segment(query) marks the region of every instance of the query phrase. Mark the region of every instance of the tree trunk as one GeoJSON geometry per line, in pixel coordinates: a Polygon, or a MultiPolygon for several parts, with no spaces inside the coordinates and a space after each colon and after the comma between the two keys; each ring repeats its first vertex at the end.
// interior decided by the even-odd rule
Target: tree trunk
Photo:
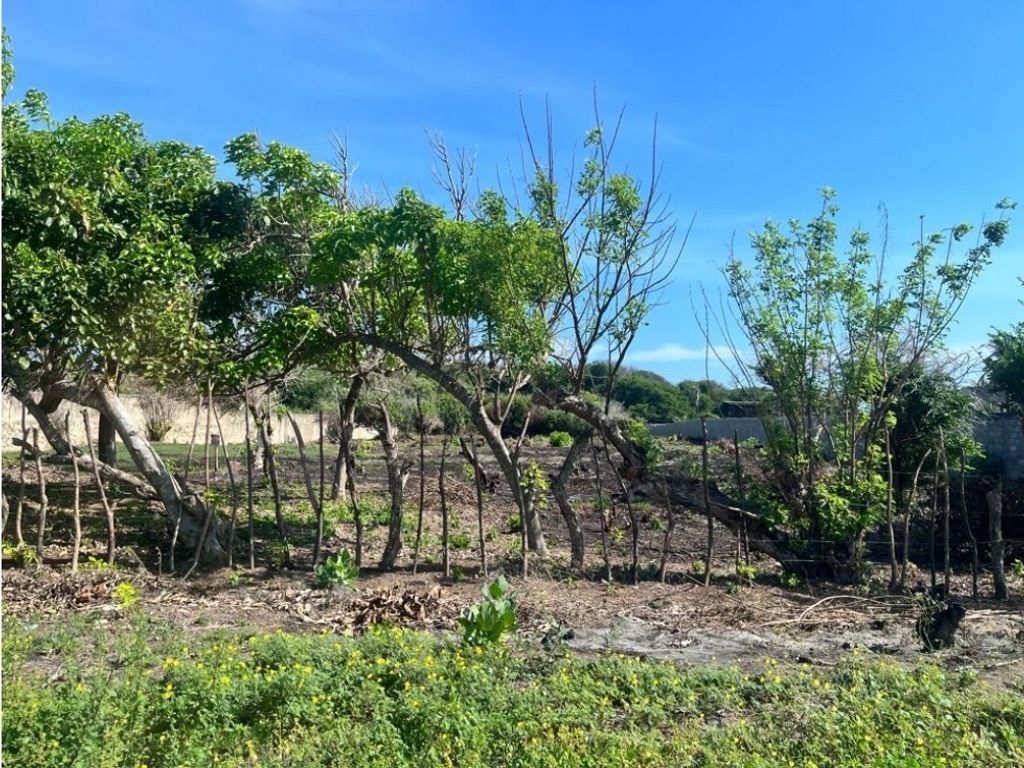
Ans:
{"type": "Polygon", "coordinates": [[[438,479],[442,520],[442,566],[445,578],[451,577],[449,535],[449,517],[445,482],[446,460],[448,447],[451,439],[449,435],[445,434],[442,439],[442,447],[438,479]]]}
{"type": "Polygon", "coordinates": [[[449,373],[425,360],[408,348],[373,334],[355,334],[347,340],[365,343],[378,349],[396,356],[413,370],[432,380],[462,404],[467,410],[473,423],[490,448],[508,484],[513,497],[520,512],[525,526],[529,526],[532,547],[540,556],[545,556],[547,552],[538,514],[525,499],[521,484],[521,472],[502,437],[499,426],[490,418],[484,401],[449,373]]]}
{"type": "Polygon", "coordinates": [[[671,499],[667,489],[667,483],[663,483],[664,494],[665,498],[667,520],[662,545],[661,558],[659,570],[659,578],[662,584],[666,583],[667,575],[668,558],[671,538],[676,524],[676,517],[673,510],[671,499]]]}
{"type": "Polygon", "coordinates": [[[250,412],[248,397],[248,392],[246,392],[245,415],[246,468],[246,480],[248,527],[249,540],[248,544],[249,566],[251,570],[255,569],[255,544],[254,521],[254,469],[255,457],[253,449],[253,442],[251,433],[250,412]]]}
{"type": "Polygon", "coordinates": [[[425,450],[426,428],[422,406],[421,394],[416,393],[416,403],[418,423],[419,445],[419,490],[416,533],[414,546],[413,563],[413,574],[417,573],[421,546],[425,500],[426,479],[425,468],[425,450]]]}
{"type": "Polygon", "coordinates": [[[38,487],[40,500],[37,521],[37,541],[36,546],[38,561],[41,565],[44,561],[44,541],[48,507],[48,500],[45,476],[42,468],[41,455],[38,444],[38,429],[32,429],[33,446],[38,479],[38,487]]]}
{"type": "MultiPolygon", "coordinates": [[[[56,389],[63,398],[94,409],[110,420],[130,455],[136,467],[153,487],[164,505],[168,519],[172,524],[181,514],[182,522],[182,532],[187,543],[193,546],[198,544],[202,518],[205,514],[205,504],[194,494],[185,495],[178,483],[144,435],[135,425],[123,402],[107,384],[101,381],[93,381],[88,390],[66,382],[57,385],[56,389]]],[[[209,562],[222,562],[225,554],[221,539],[222,523],[215,521],[203,547],[202,558],[209,562]]],[[[66,454],[70,449],[65,442],[66,451],[57,451],[66,454]]]]}
{"type": "Polygon", "coordinates": [[[475,438],[471,438],[473,442],[471,447],[465,438],[460,437],[460,448],[463,455],[470,463],[473,469],[476,502],[477,508],[478,540],[481,562],[481,571],[484,577],[488,577],[488,563],[486,551],[486,540],[484,532],[484,500],[483,495],[485,478],[483,468],[479,459],[475,438]]]}
{"type": "Polygon", "coordinates": [[[706,417],[701,416],[702,444],[701,462],[702,472],[702,488],[703,504],[707,519],[707,538],[705,564],[704,584],[706,588],[710,585],[714,540],[714,518],[711,511],[709,488],[709,450],[706,417]]]}
{"type": "Polygon", "coordinates": [[[886,511],[886,521],[888,537],[890,569],[890,577],[888,587],[890,593],[896,592],[899,584],[899,577],[894,524],[894,479],[893,460],[891,446],[891,430],[887,427],[884,432],[885,438],[885,451],[887,467],[887,488],[886,511]]]}
{"type": "Polygon", "coordinates": [[[575,572],[583,571],[585,552],[584,532],[578,516],[571,503],[568,492],[568,484],[577,463],[589,443],[590,434],[575,438],[552,485],[552,493],[565,522],[569,538],[571,553],[570,569],[575,572]]]}
{"type": "Polygon", "coordinates": [[[346,474],[348,467],[346,459],[346,447],[350,448],[351,442],[346,445],[345,436],[354,434],[355,422],[355,412],[359,396],[366,380],[366,376],[361,373],[353,377],[349,390],[344,399],[339,398],[338,404],[339,414],[339,448],[334,467],[331,491],[331,500],[336,502],[340,499],[342,491],[347,487],[347,478],[346,474]]]}
{"type": "Polygon", "coordinates": [[[1005,600],[1009,597],[1005,574],[1005,559],[1004,543],[1002,533],[1002,521],[1003,507],[1002,490],[1001,484],[986,494],[989,516],[990,545],[994,587],[994,595],[996,599],[1005,600]]]}
{"type": "Polygon", "coordinates": [[[946,446],[943,432],[940,427],[940,434],[944,481],[943,486],[944,499],[943,512],[943,566],[944,580],[943,587],[944,595],[949,596],[951,589],[950,528],[950,515],[951,511],[950,498],[950,482],[946,446]]]}
{"type": "Polygon", "coordinates": [[[117,451],[116,440],[117,432],[113,422],[101,412],[99,419],[97,450],[99,460],[103,463],[107,464],[111,466],[116,466],[117,458],[117,451]]]}
{"type": "Polygon", "coordinates": [[[234,545],[239,503],[239,491],[229,454],[227,448],[227,442],[224,438],[224,434],[216,407],[214,406],[213,413],[218,432],[221,436],[220,445],[222,450],[229,479],[231,494],[231,517],[228,525],[227,540],[227,561],[228,567],[234,567],[234,545]]]}
{"type": "MultiPolygon", "coordinates": [[[[113,510],[108,500],[100,473],[100,467],[105,465],[98,461],[92,440],[90,421],[88,412],[83,409],[82,414],[86,440],[90,453],[95,482],[107,522],[107,562],[109,566],[114,563],[116,548],[116,528],[113,510]]],[[[171,563],[173,570],[173,553],[171,563]]]]}
{"type": "Polygon", "coordinates": [[[916,466],[906,507],[904,521],[902,558],[899,582],[900,590],[905,588],[909,562],[910,540],[911,520],[916,498],[920,474],[927,459],[932,449],[927,449],[916,466]]]}
{"type": "Polygon", "coordinates": [[[388,483],[391,499],[388,535],[380,565],[380,570],[393,570],[402,547],[403,497],[405,485],[408,479],[410,464],[406,462],[401,462],[398,455],[393,426],[386,406],[383,402],[379,405],[383,419],[383,428],[380,432],[379,438],[384,452],[388,483]]]}
{"type": "MultiPolygon", "coordinates": [[[[73,542],[71,572],[75,574],[78,570],[81,546],[80,488],[81,479],[76,454],[72,450],[71,459],[74,479],[72,509],[73,529],[73,542]]],[[[70,425],[70,411],[65,415],[65,432],[70,436],[71,432],[70,425]]]]}
{"type": "Polygon", "coordinates": [[[290,564],[290,547],[284,519],[280,486],[278,480],[275,457],[268,426],[269,414],[261,413],[255,406],[251,406],[251,410],[255,423],[259,439],[263,449],[263,458],[266,466],[267,474],[270,480],[273,498],[276,525],[279,537],[285,548],[284,564],[290,564]]]}
{"type": "Polygon", "coordinates": [[[968,537],[971,547],[972,559],[971,563],[972,585],[972,597],[978,600],[979,592],[979,578],[980,566],[978,544],[977,539],[973,531],[973,527],[967,505],[965,484],[966,480],[966,459],[965,452],[962,448],[959,461],[960,479],[960,502],[968,537]]]}
{"type": "Polygon", "coordinates": [[[318,497],[314,489],[306,457],[305,442],[298,424],[293,415],[289,411],[288,416],[295,435],[299,454],[299,460],[308,499],[315,517],[315,522],[317,529],[315,535],[313,563],[315,567],[318,561],[320,545],[322,541],[323,531],[323,510],[318,497]]]}
{"type": "Polygon", "coordinates": [[[19,448],[19,481],[18,496],[15,511],[15,518],[14,522],[16,542],[18,546],[22,546],[24,542],[22,523],[25,493],[25,449],[28,437],[28,432],[26,428],[26,409],[23,402],[21,412],[22,444],[19,448]]]}

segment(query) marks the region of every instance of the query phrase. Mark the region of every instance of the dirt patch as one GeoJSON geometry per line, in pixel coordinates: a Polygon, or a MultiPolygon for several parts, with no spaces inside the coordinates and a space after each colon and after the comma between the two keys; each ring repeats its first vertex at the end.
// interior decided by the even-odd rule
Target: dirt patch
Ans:
{"type": "MultiPolygon", "coordinates": [[[[531,643],[561,637],[578,653],[619,652],[686,664],[726,663],[752,667],[770,656],[784,663],[831,665],[854,650],[908,664],[928,660],[954,670],[971,669],[1002,688],[1024,684],[1024,604],[971,601],[953,648],[926,654],[915,630],[920,607],[911,597],[841,593],[823,596],[758,583],[737,593],[717,585],[643,583],[638,587],[532,578],[511,580],[519,598],[520,636],[531,643]]],[[[76,574],[45,568],[6,570],[3,581],[3,607],[8,616],[48,615],[56,620],[70,612],[103,612],[108,621],[127,620],[111,595],[115,585],[129,580],[138,591],[138,605],[150,615],[192,634],[221,628],[242,631],[328,631],[341,634],[358,633],[377,623],[445,633],[456,631],[459,612],[479,599],[481,583],[473,579],[451,584],[432,574],[393,573],[367,576],[354,588],[318,589],[308,573],[255,574],[230,584],[222,574],[207,574],[193,580],[147,574],[144,570],[76,574]]]]}

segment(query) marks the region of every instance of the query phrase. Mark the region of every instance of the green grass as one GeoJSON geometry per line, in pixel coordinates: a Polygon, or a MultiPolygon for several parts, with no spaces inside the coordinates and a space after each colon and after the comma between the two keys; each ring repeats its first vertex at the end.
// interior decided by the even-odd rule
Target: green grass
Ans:
{"type": "Polygon", "coordinates": [[[852,657],[833,670],[783,668],[769,662],[755,672],[710,667],[689,669],[618,656],[583,658],[501,646],[463,647],[420,633],[385,629],[355,640],[328,635],[211,634],[197,643],[140,617],[100,629],[88,616],[53,625],[4,622],[3,695],[5,764],[21,766],[333,766],[855,766],[1017,766],[1024,762],[1024,705],[1019,698],[1000,697],[966,677],[948,675],[934,667],[907,668],[852,657]]]}

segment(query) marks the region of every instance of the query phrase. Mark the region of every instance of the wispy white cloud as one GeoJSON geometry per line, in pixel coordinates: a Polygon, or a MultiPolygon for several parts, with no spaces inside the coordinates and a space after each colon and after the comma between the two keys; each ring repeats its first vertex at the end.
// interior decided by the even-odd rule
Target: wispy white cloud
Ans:
{"type": "Polygon", "coordinates": [[[733,351],[728,346],[714,346],[710,348],[700,347],[688,347],[675,343],[665,343],[653,348],[631,352],[627,360],[632,363],[667,363],[698,360],[703,360],[707,354],[712,360],[720,357],[724,360],[733,360],[733,351]]]}

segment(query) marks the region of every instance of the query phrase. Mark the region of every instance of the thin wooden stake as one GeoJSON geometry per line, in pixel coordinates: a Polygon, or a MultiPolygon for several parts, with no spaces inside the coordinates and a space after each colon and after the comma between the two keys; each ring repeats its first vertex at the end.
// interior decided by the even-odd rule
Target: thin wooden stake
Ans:
{"type": "Polygon", "coordinates": [[[234,545],[238,508],[238,490],[234,473],[223,431],[216,406],[214,406],[213,411],[214,420],[220,436],[220,446],[224,457],[230,484],[232,512],[228,530],[228,568],[234,567],[234,545]]]}
{"type": "Polygon", "coordinates": [[[198,537],[191,565],[185,577],[186,579],[195,571],[202,557],[213,516],[213,507],[211,493],[211,477],[210,454],[211,424],[213,393],[212,378],[208,377],[207,384],[207,400],[204,454],[204,494],[203,505],[205,509],[203,524],[198,537]]]}
{"type": "Polygon", "coordinates": [[[966,451],[962,448],[959,459],[960,481],[960,491],[961,507],[969,540],[971,545],[972,557],[971,565],[972,581],[972,597],[978,600],[979,592],[979,576],[980,566],[978,544],[971,522],[967,506],[965,483],[966,451]]]}
{"type": "Polygon", "coordinates": [[[711,511],[709,493],[709,456],[708,435],[706,417],[701,416],[701,427],[703,440],[702,451],[702,488],[703,502],[707,520],[707,540],[705,564],[704,587],[710,586],[712,559],[714,542],[714,531],[713,518],[711,511]]]}
{"type": "Polygon", "coordinates": [[[318,411],[319,465],[319,490],[317,510],[317,527],[313,558],[315,567],[319,562],[323,544],[324,532],[325,475],[324,454],[325,445],[324,440],[324,414],[322,409],[318,411]]]}
{"type": "MultiPolygon", "coordinates": [[[[80,491],[80,475],[77,456],[72,443],[71,448],[71,460],[74,479],[72,512],[73,518],[73,544],[71,568],[71,572],[75,574],[78,570],[81,544],[80,491]]],[[[68,436],[69,445],[71,442],[70,410],[65,416],[65,430],[68,436]]]]}
{"type": "Polygon", "coordinates": [[[99,463],[97,459],[95,446],[92,439],[90,422],[88,411],[83,408],[82,413],[87,443],[93,467],[93,475],[107,520],[107,563],[113,566],[116,548],[116,538],[114,514],[106,495],[99,469],[99,463]]]}
{"type": "Polygon", "coordinates": [[[39,486],[40,505],[37,519],[38,523],[37,540],[36,546],[39,564],[42,564],[46,521],[49,503],[46,490],[46,482],[43,470],[38,441],[38,428],[33,428],[32,433],[34,454],[39,486]]]}
{"type": "Polygon", "coordinates": [[[247,504],[249,541],[248,545],[249,565],[250,571],[255,569],[254,515],[254,466],[253,445],[250,422],[249,397],[248,389],[246,390],[244,407],[245,413],[246,466],[247,470],[247,504]]]}
{"type": "Polygon", "coordinates": [[[26,484],[25,479],[25,459],[26,455],[25,446],[29,437],[26,425],[26,407],[22,404],[21,414],[22,442],[19,452],[19,488],[14,521],[16,541],[18,546],[23,546],[25,542],[23,535],[22,523],[26,484]]]}

